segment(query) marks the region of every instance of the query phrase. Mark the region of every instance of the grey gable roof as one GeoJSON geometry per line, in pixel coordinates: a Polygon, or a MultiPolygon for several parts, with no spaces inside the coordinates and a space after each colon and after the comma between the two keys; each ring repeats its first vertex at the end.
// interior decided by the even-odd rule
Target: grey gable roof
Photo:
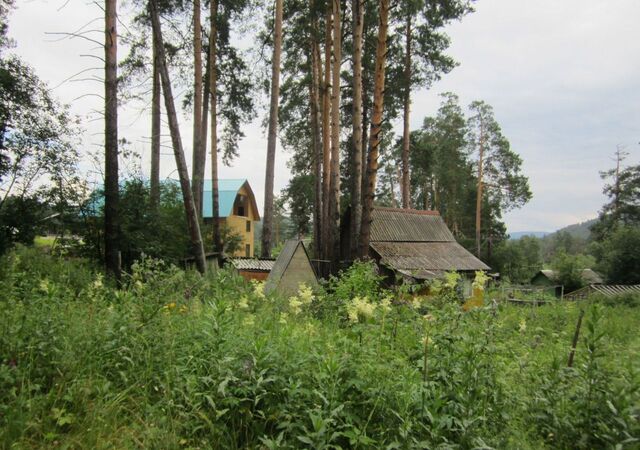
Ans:
{"type": "Polygon", "coordinates": [[[417,278],[426,279],[440,277],[445,271],[466,271],[489,270],[489,267],[458,243],[437,211],[423,211],[407,209],[374,208],[372,212],[371,237],[370,244],[371,250],[380,257],[380,262],[401,273],[417,278]]]}
{"type": "Polygon", "coordinates": [[[426,211],[406,209],[383,208],[375,207],[372,212],[371,236],[370,241],[373,242],[381,241],[402,242],[455,242],[455,239],[442,218],[437,211],[426,211]]]}
{"type": "MultiPolygon", "coordinates": [[[[588,284],[603,284],[604,281],[601,275],[591,269],[583,269],[581,272],[581,276],[584,281],[588,284]]],[[[553,282],[558,282],[558,274],[554,270],[546,269],[542,269],[531,279],[533,280],[541,275],[553,282]]]]}

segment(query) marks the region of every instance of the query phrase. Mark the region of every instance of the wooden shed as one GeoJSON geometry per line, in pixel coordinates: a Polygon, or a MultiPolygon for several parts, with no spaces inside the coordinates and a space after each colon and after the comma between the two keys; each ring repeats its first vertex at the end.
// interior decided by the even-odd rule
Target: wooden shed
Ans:
{"type": "MultiPolygon", "coordinates": [[[[541,270],[533,276],[530,283],[535,286],[553,287],[555,292],[556,297],[560,297],[564,295],[564,290],[559,280],[558,275],[554,270],[544,269],[541,270]]],[[[583,269],[581,272],[581,277],[586,284],[593,285],[602,284],[603,282],[601,275],[591,269],[583,269]]]]}
{"type": "Polygon", "coordinates": [[[281,252],[277,258],[267,279],[265,287],[265,293],[275,292],[284,296],[290,296],[294,295],[298,292],[300,283],[303,283],[313,288],[318,286],[317,276],[311,263],[304,243],[300,240],[289,240],[285,244],[281,252]]]}
{"type": "Polygon", "coordinates": [[[615,285],[593,284],[589,285],[568,294],[564,297],[567,300],[580,300],[585,299],[595,294],[601,295],[608,298],[613,298],[620,295],[631,294],[640,295],[640,285],[615,285]]]}
{"type": "Polygon", "coordinates": [[[259,281],[263,281],[267,279],[275,263],[274,259],[239,258],[238,258],[233,258],[229,260],[230,265],[247,281],[255,280],[259,281]]]}
{"type": "MultiPolygon", "coordinates": [[[[369,256],[387,270],[387,274],[411,280],[427,280],[442,277],[446,271],[454,271],[471,276],[476,271],[487,271],[489,267],[458,243],[438,212],[432,211],[375,207],[372,212],[372,217],[369,256]]],[[[341,233],[343,256],[348,251],[351,238],[347,216],[341,233]]]]}

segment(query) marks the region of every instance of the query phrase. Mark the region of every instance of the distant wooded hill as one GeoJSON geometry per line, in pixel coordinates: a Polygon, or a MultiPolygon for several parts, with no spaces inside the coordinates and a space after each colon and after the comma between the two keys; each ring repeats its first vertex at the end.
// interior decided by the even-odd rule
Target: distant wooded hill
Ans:
{"type": "Polygon", "coordinates": [[[517,240],[525,236],[532,236],[540,238],[545,238],[543,237],[551,238],[555,235],[566,232],[575,238],[587,239],[590,234],[589,228],[596,223],[598,219],[594,217],[594,219],[579,223],[570,225],[553,232],[535,231],[522,231],[510,233],[510,239],[517,240]]]}
{"type": "Polygon", "coordinates": [[[554,234],[564,232],[568,233],[574,237],[578,238],[587,239],[590,235],[590,227],[596,223],[598,219],[596,218],[583,222],[567,226],[558,230],[554,234]]]}
{"type": "Polygon", "coordinates": [[[509,234],[510,239],[513,240],[517,240],[525,236],[531,236],[535,237],[542,238],[550,234],[550,232],[542,231],[520,231],[518,232],[513,232],[509,234]]]}

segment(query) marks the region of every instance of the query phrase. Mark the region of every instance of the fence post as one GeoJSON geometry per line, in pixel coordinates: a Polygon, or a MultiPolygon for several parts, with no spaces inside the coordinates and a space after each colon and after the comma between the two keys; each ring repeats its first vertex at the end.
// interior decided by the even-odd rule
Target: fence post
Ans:
{"type": "Polygon", "coordinates": [[[585,310],[581,309],[576,326],[576,328],[573,339],[567,367],[572,367],[574,359],[575,351],[577,346],[581,325],[585,310]]]}

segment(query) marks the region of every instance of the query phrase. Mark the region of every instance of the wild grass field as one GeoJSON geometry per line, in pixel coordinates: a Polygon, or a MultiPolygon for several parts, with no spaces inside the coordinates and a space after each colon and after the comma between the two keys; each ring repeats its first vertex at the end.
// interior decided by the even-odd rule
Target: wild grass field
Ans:
{"type": "Polygon", "coordinates": [[[358,265],[317,294],[303,288],[296,298],[268,297],[259,286],[247,284],[227,270],[203,277],[149,260],[136,265],[122,289],[116,290],[85,262],[59,259],[21,247],[0,262],[0,448],[266,448],[458,448],[559,449],[638,448],[640,429],[640,307],[630,298],[624,304],[611,302],[557,303],[536,308],[495,304],[465,312],[445,282],[428,298],[382,290],[366,265],[358,265]],[[566,367],[580,309],[585,311],[573,367],[566,367]]]}

